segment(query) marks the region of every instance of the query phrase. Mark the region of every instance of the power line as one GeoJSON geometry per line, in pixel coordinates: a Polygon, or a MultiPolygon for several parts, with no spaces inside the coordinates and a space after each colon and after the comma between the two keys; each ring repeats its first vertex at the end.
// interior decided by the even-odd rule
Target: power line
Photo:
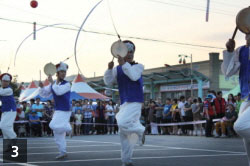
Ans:
{"type": "MultiPolygon", "coordinates": [[[[220,8],[215,10],[222,11],[229,13],[232,11],[229,11],[221,10],[221,5],[223,5],[223,7],[228,6],[226,7],[237,8],[243,8],[248,6],[250,5],[246,5],[240,4],[243,6],[239,6],[239,2],[238,4],[228,4],[228,1],[226,4],[225,2],[223,3],[224,2],[211,1],[212,5],[213,3],[212,8],[215,7],[217,7],[220,8]],[[214,5],[217,4],[216,6],[214,5]]],[[[195,2],[192,0],[179,1],[177,0],[168,0],[170,1],[174,1],[172,2],[186,4],[194,6],[194,5],[198,7],[203,7],[201,8],[205,7],[199,3],[199,5],[196,5],[198,1],[199,2],[205,3],[207,1],[205,0],[198,0],[195,2]],[[191,2],[191,1],[195,3],[196,4],[187,3],[187,1],[191,2]]],[[[167,2],[165,1],[161,0],[163,1],[161,2],[167,2]]]]}
{"type": "MultiPolygon", "coordinates": [[[[147,38],[131,36],[121,35],[121,37],[132,39],[143,40],[145,41],[158,42],[170,44],[174,44],[181,45],[197,47],[209,48],[216,49],[224,49],[223,47],[219,47],[215,46],[204,45],[189,43],[178,42],[170,41],[161,40],[157,39],[147,38]]],[[[117,35],[112,33],[102,32],[86,30],[82,30],[83,32],[97,34],[111,36],[117,36],[117,35]]],[[[32,24],[33,26],[33,22],[23,21],[11,19],[5,18],[0,17],[0,20],[8,21],[13,22],[27,24],[32,24]]],[[[67,30],[77,31],[79,30],[74,28],[70,28],[59,26],[54,26],[50,28],[55,28],[67,30]]],[[[43,26],[47,26],[49,25],[42,24],[38,24],[36,25],[43,26]]]]}
{"type": "MultiPolygon", "coordinates": [[[[214,4],[217,4],[217,6],[215,7],[219,7],[220,8],[220,9],[218,10],[223,11],[225,10],[221,10],[221,9],[222,8],[218,6],[220,6],[223,5],[223,7],[228,6],[226,7],[237,8],[243,8],[249,5],[244,5],[240,4],[243,6],[239,6],[239,2],[236,6],[236,4],[230,4],[227,2],[228,3],[219,2],[214,0],[210,2],[213,4],[212,6],[216,6],[214,4]]],[[[182,3],[191,4],[186,2],[188,1],[191,1],[191,0],[181,1],[173,0],[169,0],[172,1],[182,3]]],[[[199,0],[198,0],[194,3],[197,3],[197,1],[201,2],[206,3],[206,0],[201,0],[203,1],[199,0]]],[[[225,11],[226,12],[231,12],[229,11],[225,11]]],[[[203,7],[205,6],[201,6],[199,7],[203,7]]],[[[193,0],[192,1],[193,2],[194,2],[193,0]]],[[[192,3],[191,5],[193,5],[192,3]]]]}
{"type": "Polygon", "coordinates": [[[224,0],[223,1],[223,2],[214,1],[214,0],[211,2],[214,3],[220,4],[224,6],[235,7],[240,7],[240,8],[249,6],[249,2],[248,4],[244,4],[240,3],[242,6],[239,6],[239,3],[236,4],[237,3],[229,3],[228,0],[226,4],[224,0]]]}
{"type": "MultiPolygon", "coordinates": [[[[186,8],[190,9],[205,12],[203,11],[207,11],[204,9],[191,7],[177,4],[166,2],[155,0],[146,0],[149,1],[156,3],[159,3],[167,5],[179,7],[186,8]]],[[[230,16],[234,16],[234,15],[226,13],[214,11],[213,13],[218,14],[230,16]]]]}
{"type": "MultiPolygon", "coordinates": [[[[211,2],[210,3],[212,4],[210,8],[211,10],[217,12],[215,11],[221,12],[225,12],[227,14],[234,12],[235,11],[223,10],[222,9],[221,5],[230,7],[236,8],[238,9],[243,7],[241,6],[235,6],[229,5],[225,3],[222,3],[218,2],[218,3],[215,1],[211,2]]],[[[198,4],[198,6],[196,1],[194,5],[194,3],[188,3],[187,1],[183,2],[185,1],[172,0],[168,0],[171,1],[172,1],[176,3],[186,4],[192,7],[198,7],[202,9],[204,9],[205,6],[207,2],[204,1],[206,0],[203,0],[203,4],[198,4]]]]}
{"type": "Polygon", "coordinates": [[[242,8],[242,6],[234,5],[230,5],[226,3],[214,1],[211,1],[211,3],[213,3],[225,6],[235,8],[242,8]]]}

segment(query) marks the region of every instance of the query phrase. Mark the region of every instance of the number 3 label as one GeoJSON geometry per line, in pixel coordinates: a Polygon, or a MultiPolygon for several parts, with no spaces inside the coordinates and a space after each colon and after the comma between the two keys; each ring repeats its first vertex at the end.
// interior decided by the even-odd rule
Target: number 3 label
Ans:
{"type": "Polygon", "coordinates": [[[15,157],[13,158],[18,157],[19,153],[18,155],[18,146],[13,146],[11,147],[15,150],[12,151],[16,154],[15,155],[11,155],[11,157],[15,157]]]}

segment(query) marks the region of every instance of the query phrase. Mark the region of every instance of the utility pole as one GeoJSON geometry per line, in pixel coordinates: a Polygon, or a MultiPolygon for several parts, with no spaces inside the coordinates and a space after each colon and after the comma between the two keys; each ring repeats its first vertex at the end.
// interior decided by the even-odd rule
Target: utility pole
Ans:
{"type": "Polygon", "coordinates": [[[191,72],[190,72],[191,86],[190,88],[191,92],[191,97],[193,97],[193,62],[192,53],[189,57],[189,55],[185,55],[181,54],[177,56],[181,57],[180,58],[179,61],[180,65],[181,63],[186,64],[186,58],[190,58],[191,60],[190,66],[191,72]]]}

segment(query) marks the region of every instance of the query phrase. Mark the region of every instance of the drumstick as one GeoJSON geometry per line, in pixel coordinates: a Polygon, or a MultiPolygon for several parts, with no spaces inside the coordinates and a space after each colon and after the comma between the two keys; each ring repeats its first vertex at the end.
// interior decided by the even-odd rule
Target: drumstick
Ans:
{"type": "Polygon", "coordinates": [[[232,39],[234,39],[236,35],[238,29],[237,25],[236,27],[233,34],[232,39]]]}
{"type": "Polygon", "coordinates": [[[113,56],[112,63],[114,61],[114,57],[113,56]]]}

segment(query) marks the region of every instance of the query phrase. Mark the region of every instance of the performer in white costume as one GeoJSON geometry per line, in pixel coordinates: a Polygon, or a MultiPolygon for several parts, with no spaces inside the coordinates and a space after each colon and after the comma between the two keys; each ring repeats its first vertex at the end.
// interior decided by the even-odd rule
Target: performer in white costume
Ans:
{"type": "Polygon", "coordinates": [[[229,77],[235,74],[239,71],[239,78],[241,93],[242,98],[245,100],[241,105],[238,119],[237,120],[234,125],[235,130],[243,139],[247,153],[249,164],[249,166],[250,166],[250,48],[249,50],[250,42],[250,34],[246,34],[246,45],[240,47],[235,50],[235,41],[231,39],[226,44],[227,48],[228,49],[223,52],[223,62],[221,68],[226,77],[229,77]]]}
{"type": "MultiPolygon", "coordinates": [[[[10,83],[12,79],[12,77],[9,73],[5,73],[0,76],[1,84],[2,85],[0,89],[0,100],[2,103],[2,114],[1,118],[0,127],[2,131],[3,137],[5,139],[9,139],[11,140],[16,139],[16,134],[13,129],[13,125],[16,117],[16,105],[15,100],[13,95],[13,91],[11,87],[10,88],[10,83]]],[[[4,150],[7,151],[11,150],[11,144],[15,142],[12,141],[9,141],[7,148],[4,150]]]]}
{"type": "Polygon", "coordinates": [[[70,124],[69,122],[71,114],[70,107],[70,93],[71,87],[70,83],[64,80],[68,66],[67,64],[61,62],[61,63],[56,65],[57,71],[57,79],[54,83],[51,76],[47,77],[50,83],[51,84],[43,88],[43,83],[42,85],[41,81],[39,86],[41,87],[39,94],[43,97],[48,97],[52,94],[55,102],[55,111],[53,115],[53,117],[49,125],[52,130],[53,130],[55,141],[58,146],[58,147],[60,154],[55,158],[58,159],[62,159],[66,157],[67,157],[66,148],[66,139],[65,141],[66,132],[70,133],[72,129],[70,124]]]}
{"type": "Polygon", "coordinates": [[[119,57],[118,59],[119,65],[113,69],[115,63],[111,62],[109,63],[108,68],[104,75],[104,81],[106,85],[111,85],[117,82],[119,90],[120,98],[121,103],[120,110],[116,116],[118,126],[120,131],[121,149],[121,157],[123,166],[133,166],[131,158],[133,154],[133,150],[135,145],[139,137],[140,145],[144,144],[145,138],[145,133],[144,135],[145,128],[139,121],[141,114],[141,110],[143,101],[143,86],[142,73],[144,69],[144,66],[133,61],[134,58],[135,46],[133,42],[126,40],[128,41],[123,41],[126,45],[128,49],[128,54],[123,58],[119,57]]]}

